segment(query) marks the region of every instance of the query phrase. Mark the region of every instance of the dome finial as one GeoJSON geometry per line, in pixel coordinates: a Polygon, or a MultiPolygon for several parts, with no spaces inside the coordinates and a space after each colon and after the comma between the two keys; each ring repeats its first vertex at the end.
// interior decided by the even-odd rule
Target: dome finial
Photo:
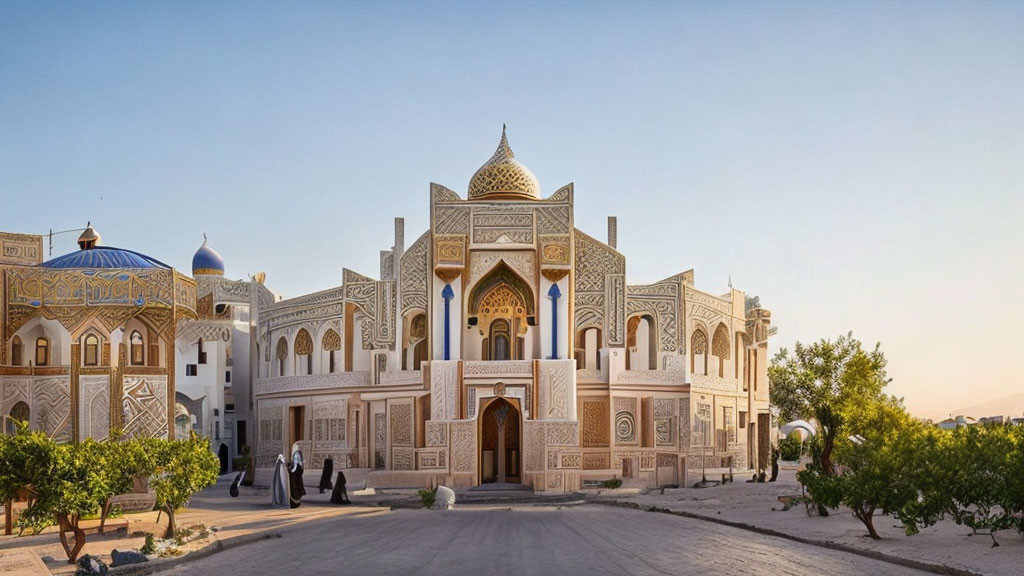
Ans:
{"type": "Polygon", "coordinates": [[[91,221],[87,221],[87,226],[78,239],[77,242],[81,250],[91,250],[97,245],[98,245],[101,239],[100,235],[92,228],[91,221]]]}
{"type": "Polygon", "coordinates": [[[207,241],[207,234],[205,232],[203,233],[204,243],[208,242],[207,241]]]}

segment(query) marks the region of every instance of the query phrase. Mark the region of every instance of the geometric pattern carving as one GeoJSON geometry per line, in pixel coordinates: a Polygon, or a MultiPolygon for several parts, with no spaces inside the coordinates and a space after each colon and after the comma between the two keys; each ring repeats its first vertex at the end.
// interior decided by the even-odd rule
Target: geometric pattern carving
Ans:
{"type": "Polygon", "coordinates": [[[110,420],[109,375],[80,375],[79,380],[79,391],[80,415],[79,426],[81,439],[92,438],[98,441],[105,440],[109,434],[110,420]]]}
{"type": "Polygon", "coordinates": [[[545,434],[544,428],[545,423],[541,421],[527,420],[523,422],[523,441],[524,469],[528,472],[540,472],[544,470],[545,434]]]}
{"type": "Polygon", "coordinates": [[[401,312],[403,316],[412,309],[427,309],[427,276],[429,231],[412,244],[409,249],[401,258],[401,312]]]}
{"type": "MultiPolygon", "coordinates": [[[[33,385],[32,419],[36,429],[44,431],[50,436],[59,441],[66,441],[71,439],[70,412],[70,378],[46,378],[34,380],[33,385]]],[[[108,397],[104,403],[109,404],[108,397]]]]}
{"type": "Polygon", "coordinates": [[[609,459],[607,453],[600,453],[598,454],[584,454],[583,457],[582,466],[584,470],[601,470],[609,468],[609,459]]]}
{"type": "Polygon", "coordinates": [[[457,418],[456,407],[458,368],[458,361],[435,361],[430,364],[431,392],[431,420],[451,420],[457,418]]]}
{"type": "Polygon", "coordinates": [[[41,263],[43,256],[43,249],[42,236],[0,232],[0,263],[18,265],[31,266],[41,263]]]}
{"type": "Polygon", "coordinates": [[[444,422],[426,421],[425,426],[426,446],[433,447],[444,447],[448,445],[448,424],[444,422]]]}
{"type": "Polygon", "coordinates": [[[625,311],[625,258],[613,249],[594,239],[579,230],[575,230],[574,236],[575,254],[574,298],[575,316],[575,327],[577,331],[588,325],[603,326],[608,337],[608,344],[612,346],[622,346],[624,340],[621,328],[625,311]]]}
{"type": "Polygon", "coordinates": [[[544,369],[541,375],[541,405],[540,410],[546,419],[564,419],[568,417],[568,402],[569,375],[563,367],[544,369]]]}
{"type": "Polygon", "coordinates": [[[144,438],[167,438],[168,433],[167,412],[167,376],[125,376],[123,382],[122,408],[124,416],[124,432],[126,437],[131,438],[139,437],[144,438]]]}
{"type": "Polygon", "coordinates": [[[616,413],[615,419],[616,443],[636,443],[636,438],[635,421],[632,413],[623,411],[616,413]]]}
{"type": "Polygon", "coordinates": [[[598,400],[583,400],[583,447],[587,448],[594,447],[609,447],[609,404],[607,398],[598,400]]]}
{"type": "Polygon", "coordinates": [[[413,463],[414,449],[410,447],[396,447],[392,449],[392,470],[413,470],[413,463]]]}
{"type": "Polygon", "coordinates": [[[678,296],[679,285],[665,281],[656,284],[640,286],[627,286],[626,314],[631,317],[639,314],[648,313],[653,315],[659,328],[659,342],[662,351],[675,351],[677,347],[677,323],[679,294],[678,296]]]}
{"type": "Polygon", "coordinates": [[[391,442],[392,446],[412,446],[413,441],[412,434],[413,423],[412,418],[412,407],[410,404],[398,403],[394,403],[389,406],[389,410],[391,423],[391,442]]]}
{"type": "Polygon", "coordinates": [[[545,440],[547,445],[578,446],[579,440],[579,427],[578,423],[574,421],[566,422],[557,422],[549,421],[545,423],[545,440]]]}
{"type": "Polygon", "coordinates": [[[459,421],[451,423],[451,460],[453,472],[474,472],[477,454],[476,449],[476,422],[470,421],[459,421]]]}

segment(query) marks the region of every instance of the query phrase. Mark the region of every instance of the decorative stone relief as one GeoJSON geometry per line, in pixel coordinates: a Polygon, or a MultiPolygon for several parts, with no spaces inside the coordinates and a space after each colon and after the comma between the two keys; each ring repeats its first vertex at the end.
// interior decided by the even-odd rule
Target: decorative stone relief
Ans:
{"type": "Polygon", "coordinates": [[[146,375],[148,376],[124,376],[123,383],[122,407],[123,413],[124,431],[126,438],[168,438],[167,410],[167,376],[146,375]]]}
{"type": "Polygon", "coordinates": [[[351,387],[361,387],[370,385],[370,373],[365,371],[356,372],[338,372],[326,374],[297,376],[288,376],[257,379],[254,386],[256,395],[264,395],[273,393],[351,387]]]}
{"type": "Polygon", "coordinates": [[[502,261],[534,290],[536,290],[536,273],[534,251],[480,251],[472,252],[470,256],[470,268],[468,285],[472,286],[495,267],[498,263],[502,261]]]}
{"type": "Polygon", "coordinates": [[[579,446],[579,431],[578,422],[573,421],[563,422],[547,421],[545,424],[545,434],[546,444],[550,446],[554,445],[575,446],[579,446]]]}
{"type": "Polygon", "coordinates": [[[413,470],[413,463],[414,449],[410,447],[394,447],[392,450],[392,470],[413,470]]]}
{"type": "Polygon", "coordinates": [[[402,300],[401,307],[402,316],[413,310],[419,309],[426,310],[427,306],[429,232],[420,236],[405,253],[401,259],[401,296],[402,300]]]}
{"type": "Polygon", "coordinates": [[[582,407],[583,417],[582,421],[583,429],[583,447],[609,447],[609,403],[606,398],[598,400],[583,400],[582,407]]]}
{"type": "Polygon", "coordinates": [[[452,420],[457,418],[458,368],[458,361],[434,361],[430,363],[431,393],[431,420],[452,420]]]}
{"type": "Polygon", "coordinates": [[[660,351],[665,352],[671,352],[677,350],[679,341],[677,330],[678,322],[678,305],[679,297],[677,284],[666,283],[647,286],[627,286],[626,312],[627,316],[646,313],[654,317],[658,328],[660,351]]]}
{"type": "Polygon", "coordinates": [[[412,446],[413,442],[413,426],[412,405],[405,403],[389,403],[389,409],[391,424],[391,440],[392,446],[412,446]]]}
{"type": "Polygon", "coordinates": [[[109,436],[110,418],[109,375],[80,375],[79,380],[79,429],[80,439],[92,438],[98,441],[104,440],[109,436]]]}
{"type": "Polygon", "coordinates": [[[386,459],[387,424],[386,413],[376,413],[374,416],[374,460],[376,468],[384,468],[386,459]]]}
{"type": "Polygon", "coordinates": [[[473,472],[475,468],[477,452],[476,439],[476,423],[471,421],[458,421],[451,423],[451,460],[453,472],[473,472]]]}
{"type": "Polygon", "coordinates": [[[523,455],[524,469],[529,472],[541,472],[544,470],[545,434],[544,427],[545,423],[540,421],[525,420],[523,423],[523,455]]]}
{"type": "Polygon", "coordinates": [[[539,408],[541,415],[546,419],[563,419],[568,418],[568,396],[570,375],[561,367],[544,367],[541,371],[541,380],[540,385],[541,389],[540,398],[541,404],[539,408]]]}
{"type": "Polygon", "coordinates": [[[314,397],[313,404],[313,452],[337,452],[347,447],[346,435],[347,431],[346,425],[347,421],[347,399],[343,398],[321,399],[314,397]]]}
{"type": "Polygon", "coordinates": [[[448,422],[427,421],[425,424],[425,439],[427,447],[444,447],[448,446],[448,422]]]}

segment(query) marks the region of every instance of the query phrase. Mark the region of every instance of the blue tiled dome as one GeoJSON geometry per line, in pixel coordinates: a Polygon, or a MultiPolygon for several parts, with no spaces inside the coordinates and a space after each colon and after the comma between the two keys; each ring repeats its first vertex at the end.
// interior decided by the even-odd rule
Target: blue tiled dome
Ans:
{"type": "Polygon", "coordinates": [[[200,275],[224,275],[225,266],[223,258],[212,248],[208,245],[204,234],[204,242],[194,255],[192,262],[192,272],[193,276],[200,275]]]}
{"type": "Polygon", "coordinates": [[[129,250],[105,246],[95,246],[89,249],[84,249],[55,258],[40,264],[44,268],[58,269],[87,268],[100,269],[112,269],[125,268],[145,269],[160,268],[167,269],[171,267],[148,256],[129,250]]]}

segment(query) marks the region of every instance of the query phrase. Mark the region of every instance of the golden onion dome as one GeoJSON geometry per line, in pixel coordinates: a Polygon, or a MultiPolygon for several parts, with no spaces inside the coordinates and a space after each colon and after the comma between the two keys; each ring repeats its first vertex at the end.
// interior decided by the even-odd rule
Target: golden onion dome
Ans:
{"type": "Polygon", "coordinates": [[[514,154],[508,144],[504,125],[502,135],[495,154],[475,172],[469,184],[468,193],[468,200],[487,199],[508,199],[512,200],[525,199],[540,200],[540,185],[534,174],[526,167],[515,159],[514,154]]]}

